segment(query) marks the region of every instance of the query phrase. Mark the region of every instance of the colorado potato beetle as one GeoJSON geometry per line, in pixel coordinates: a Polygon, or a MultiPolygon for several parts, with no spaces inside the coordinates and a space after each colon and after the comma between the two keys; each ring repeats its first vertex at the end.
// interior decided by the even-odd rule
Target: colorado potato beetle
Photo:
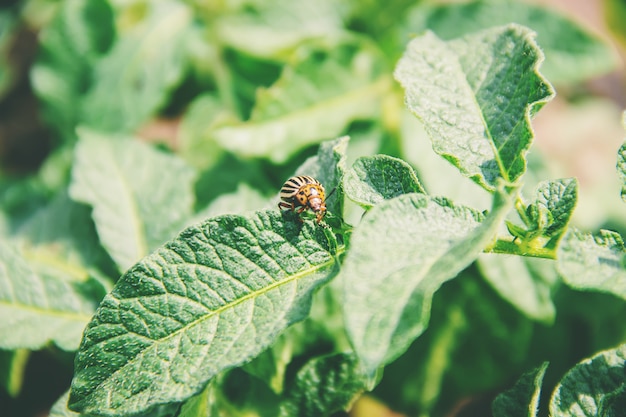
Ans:
{"type": "Polygon", "coordinates": [[[319,224],[326,214],[325,190],[322,184],[317,180],[310,176],[301,175],[289,178],[282,187],[280,193],[280,197],[282,201],[278,203],[278,208],[295,211],[300,214],[307,209],[311,209],[316,216],[317,222],[319,224]]]}

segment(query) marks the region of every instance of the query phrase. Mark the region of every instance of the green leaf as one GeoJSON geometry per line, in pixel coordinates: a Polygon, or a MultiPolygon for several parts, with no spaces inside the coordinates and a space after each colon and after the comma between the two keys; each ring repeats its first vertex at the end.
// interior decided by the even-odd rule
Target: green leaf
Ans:
{"type": "MultiPolygon", "coordinates": [[[[13,236],[19,243],[32,268],[40,274],[53,275],[63,280],[85,283],[95,274],[98,278],[101,272],[117,275],[116,271],[111,271],[111,259],[99,243],[89,208],[70,199],[66,189],[57,194],[45,208],[41,209],[27,221],[23,223],[13,236]]],[[[99,296],[93,301],[97,304],[107,291],[102,290],[99,296]]]]}
{"type": "Polygon", "coordinates": [[[254,56],[275,60],[285,59],[299,45],[309,39],[327,36],[338,38],[344,33],[342,17],[339,13],[341,9],[333,0],[321,0],[314,3],[304,0],[276,0],[271,2],[254,1],[245,3],[245,7],[235,13],[226,14],[215,20],[216,37],[230,47],[254,56]]]}
{"type": "Polygon", "coordinates": [[[537,32],[537,41],[545,53],[546,59],[541,71],[553,82],[559,84],[580,82],[610,72],[618,65],[617,58],[609,45],[597,36],[566,17],[547,8],[518,1],[481,1],[469,1],[463,4],[429,5],[418,5],[409,16],[407,28],[410,33],[420,32],[429,28],[443,39],[451,39],[491,27],[514,23],[526,26],[537,32]]]}
{"type": "Polygon", "coordinates": [[[213,217],[224,214],[242,214],[264,208],[268,205],[268,200],[255,189],[242,182],[234,192],[221,195],[214,200],[204,209],[195,215],[188,224],[191,225],[196,222],[198,222],[210,217],[213,217]]]}
{"type": "Polygon", "coordinates": [[[22,255],[11,245],[5,242],[0,242],[0,317],[0,348],[9,350],[23,348],[34,350],[39,349],[51,341],[62,349],[70,351],[77,349],[82,331],[88,322],[94,310],[93,301],[86,297],[79,283],[73,283],[52,274],[39,274],[34,271],[29,260],[22,255]]]}
{"type": "MultiPolygon", "coordinates": [[[[622,402],[624,393],[623,388],[626,383],[625,371],[626,351],[626,345],[622,345],[614,349],[607,350],[579,363],[566,374],[557,386],[550,403],[550,414],[554,416],[575,417],[598,416],[605,398],[614,403],[620,396],[622,402]],[[618,398],[614,397],[617,392],[618,398]]],[[[623,409],[619,413],[613,415],[622,415],[623,409]]]]}
{"type": "MultiPolygon", "coordinates": [[[[621,190],[620,194],[622,199],[626,202],[626,142],[620,146],[618,151],[617,162],[617,166],[618,176],[621,182],[621,190]]],[[[624,121],[624,125],[626,129],[626,111],[623,117],[624,121]]]]}
{"type": "Polygon", "coordinates": [[[284,69],[279,79],[269,89],[258,91],[256,103],[249,120],[238,124],[226,125],[215,129],[213,135],[224,148],[243,157],[265,157],[276,163],[283,163],[291,156],[305,147],[329,138],[338,137],[354,119],[375,117],[379,112],[381,98],[390,88],[391,84],[380,51],[370,44],[358,38],[347,38],[336,42],[320,39],[301,46],[290,63],[284,69]]]}
{"type": "Polygon", "coordinates": [[[6,10],[0,10],[0,100],[3,100],[15,85],[19,78],[19,68],[11,62],[10,54],[19,26],[19,22],[20,18],[16,14],[6,10]]]}
{"type": "Polygon", "coordinates": [[[193,15],[190,7],[178,1],[166,0],[147,3],[147,15],[131,30],[118,39],[109,53],[98,62],[94,72],[94,83],[82,102],[81,122],[94,130],[117,132],[127,132],[135,129],[166,104],[169,95],[180,83],[185,71],[187,56],[186,45],[193,42],[189,38],[198,35],[193,26],[193,15]]]}
{"type": "Polygon", "coordinates": [[[192,102],[189,108],[185,113],[181,123],[178,138],[178,154],[193,166],[199,168],[205,168],[213,166],[219,159],[223,153],[222,149],[210,135],[211,130],[217,125],[234,117],[224,108],[224,104],[217,99],[214,95],[205,94],[198,97],[192,102]]]}
{"type": "Polygon", "coordinates": [[[209,380],[219,372],[247,362],[269,346],[287,326],[304,318],[308,314],[311,294],[334,274],[335,261],[332,249],[337,242],[330,242],[324,229],[311,222],[304,223],[285,221],[277,210],[258,212],[251,217],[223,216],[186,229],[177,237],[137,264],[122,276],[115,288],[103,301],[85,332],[76,360],[75,371],[70,398],[70,407],[78,411],[103,415],[129,414],[147,411],[160,404],[170,404],[187,399],[204,388],[209,380]]]}
{"type": "Polygon", "coordinates": [[[482,254],[478,259],[478,266],[484,278],[499,295],[527,317],[548,324],[554,323],[556,312],[551,296],[552,288],[559,279],[555,269],[555,261],[546,259],[526,258],[511,255],[489,254],[482,254]]]}
{"type": "Polygon", "coordinates": [[[297,373],[295,381],[285,395],[285,399],[281,405],[280,416],[296,416],[307,417],[326,416],[338,411],[347,410],[356,396],[366,388],[366,378],[359,372],[359,364],[354,354],[341,353],[320,357],[311,360],[297,373]]]}
{"type": "Polygon", "coordinates": [[[106,137],[87,131],[80,131],[81,139],[76,148],[70,195],[76,200],[93,206],[93,217],[101,242],[120,269],[124,271],[142,257],[178,233],[191,216],[194,201],[193,186],[196,173],[177,157],[158,151],[146,144],[126,138],[106,137]]]}
{"type": "Polygon", "coordinates": [[[510,25],[484,31],[451,41],[441,41],[431,31],[411,41],[395,70],[395,78],[404,86],[406,105],[423,123],[432,140],[434,150],[452,163],[466,176],[488,190],[493,190],[498,177],[510,182],[516,182],[526,171],[526,154],[533,138],[530,122],[531,115],[553,96],[552,88],[536,70],[543,57],[530,30],[516,25],[510,25]]]}
{"type": "MultiPolygon", "coordinates": [[[[68,0],[60,3],[53,21],[43,29],[39,36],[40,44],[37,60],[31,71],[31,78],[35,93],[43,105],[42,110],[44,118],[64,136],[74,136],[74,128],[79,121],[84,91],[88,89],[92,81],[91,75],[94,67],[103,54],[107,51],[113,42],[115,34],[113,11],[107,0],[68,0]],[[97,17],[97,24],[93,23],[97,17]]],[[[111,97],[120,98],[115,93],[111,97]]]]}
{"type": "Polygon", "coordinates": [[[10,397],[15,398],[19,395],[23,385],[26,368],[30,354],[30,351],[26,349],[17,349],[12,351],[0,350],[0,385],[10,397]]]}
{"type": "Polygon", "coordinates": [[[624,265],[624,244],[620,234],[602,229],[597,237],[570,228],[562,239],[557,251],[558,269],[566,283],[576,289],[583,290],[607,292],[626,300],[626,271],[624,265]]]}
{"type": "Polygon", "coordinates": [[[81,414],[71,411],[67,406],[69,395],[69,390],[68,390],[55,402],[50,411],[50,417],[80,417],[81,414]]]}
{"type": "Polygon", "coordinates": [[[370,157],[362,157],[356,160],[351,169],[347,171],[343,182],[345,191],[348,197],[365,208],[369,208],[385,200],[409,193],[426,193],[418,179],[414,169],[407,163],[399,159],[384,155],[377,155],[370,157]]]}
{"type": "Polygon", "coordinates": [[[550,216],[550,223],[541,228],[544,236],[549,237],[558,237],[563,233],[571,218],[577,202],[578,183],[575,178],[561,179],[541,182],[538,187],[536,200],[530,207],[531,212],[546,211],[550,216]]]}
{"type": "Polygon", "coordinates": [[[316,155],[306,160],[296,171],[295,175],[307,175],[312,176],[320,181],[324,186],[327,194],[327,198],[326,202],[328,211],[338,216],[342,216],[344,203],[342,184],[342,179],[346,170],[346,157],[349,140],[349,137],[345,136],[336,139],[323,142],[320,146],[316,155]],[[333,196],[328,195],[334,190],[333,196]]]}
{"type": "Polygon", "coordinates": [[[541,366],[525,374],[516,382],[515,386],[496,397],[492,404],[493,417],[536,417],[538,409],[541,387],[543,379],[548,363],[544,362],[541,366]]]}
{"type": "Polygon", "coordinates": [[[389,362],[404,352],[411,342],[425,330],[430,316],[430,309],[433,294],[444,282],[454,277],[464,268],[470,264],[493,238],[511,205],[511,196],[498,192],[495,196],[492,213],[485,219],[477,212],[442,199],[433,199],[420,194],[407,194],[379,203],[368,212],[352,235],[350,250],[347,254],[341,274],[344,285],[344,312],[347,331],[353,347],[368,373],[372,375],[379,366],[389,362]]]}

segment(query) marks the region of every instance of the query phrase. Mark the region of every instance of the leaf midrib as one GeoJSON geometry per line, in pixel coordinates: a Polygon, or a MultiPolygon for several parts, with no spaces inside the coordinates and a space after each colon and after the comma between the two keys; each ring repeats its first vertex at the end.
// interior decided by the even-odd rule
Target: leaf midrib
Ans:
{"type": "MultiPolygon", "coordinates": [[[[151,339],[152,343],[130,359],[104,379],[87,394],[84,398],[92,396],[95,391],[116,375],[122,372],[127,366],[143,356],[145,352],[154,346],[159,342],[164,342],[186,331],[190,328],[195,326],[202,321],[210,319],[249,300],[269,292],[276,288],[290,283],[304,276],[314,273],[334,264],[335,260],[329,253],[329,257],[328,261],[318,264],[313,267],[294,274],[290,275],[285,279],[277,281],[259,290],[253,291],[246,295],[205,314],[178,329],[166,336],[157,340],[151,339]]],[[[98,345],[91,345],[93,347],[98,345]]],[[[107,341],[112,339],[106,339],[107,341]]],[[[141,335],[136,335],[142,337],[141,335]]]]}

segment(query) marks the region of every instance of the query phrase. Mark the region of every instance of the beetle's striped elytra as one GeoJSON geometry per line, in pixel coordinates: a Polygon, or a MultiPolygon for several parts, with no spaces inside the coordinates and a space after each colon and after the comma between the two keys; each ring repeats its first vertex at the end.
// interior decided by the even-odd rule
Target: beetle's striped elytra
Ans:
{"type": "Polygon", "coordinates": [[[278,207],[282,209],[295,211],[300,214],[307,209],[312,210],[315,214],[319,224],[326,214],[325,194],[325,190],[322,184],[317,180],[310,176],[301,175],[289,178],[282,187],[280,193],[280,197],[282,201],[278,203],[278,207]]]}

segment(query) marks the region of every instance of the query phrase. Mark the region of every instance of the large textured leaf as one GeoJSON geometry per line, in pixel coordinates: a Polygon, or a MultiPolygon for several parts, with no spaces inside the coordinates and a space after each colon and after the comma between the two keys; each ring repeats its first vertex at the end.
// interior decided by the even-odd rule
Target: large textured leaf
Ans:
{"type": "Polygon", "coordinates": [[[187,45],[192,37],[197,36],[192,23],[193,15],[190,7],[181,2],[166,0],[147,3],[147,14],[136,27],[119,38],[108,54],[99,61],[94,72],[94,83],[82,103],[81,119],[83,124],[98,130],[126,132],[136,128],[165,104],[169,94],[180,82],[185,70],[187,45]]]}
{"type": "Polygon", "coordinates": [[[626,382],[625,372],[626,354],[626,345],[622,345],[614,349],[604,351],[578,364],[567,373],[560,382],[555,391],[550,403],[550,412],[551,416],[574,417],[603,416],[616,416],[623,415],[624,408],[610,410],[620,402],[623,406],[625,397],[624,386],[626,382]],[[604,404],[607,400],[612,404],[604,404]]]}
{"type": "Polygon", "coordinates": [[[402,354],[413,340],[425,330],[430,316],[430,308],[433,294],[445,281],[452,278],[473,261],[494,236],[511,204],[511,196],[497,192],[492,212],[484,221],[482,215],[468,208],[457,206],[446,200],[435,199],[419,194],[407,194],[379,203],[369,211],[351,237],[351,247],[346,257],[341,275],[344,285],[344,312],[347,331],[353,346],[368,373],[373,374],[377,368],[402,354]]]}
{"type": "Polygon", "coordinates": [[[424,124],[432,140],[434,150],[452,163],[464,174],[488,190],[493,190],[498,177],[510,182],[516,181],[526,171],[526,154],[533,137],[530,122],[530,115],[552,97],[552,87],[536,72],[543,55],[535,42],[533,32],[516,24],[484,31],[451,41],[443,41],[430,32],[412,40],[395,70],[395,78],[404,86],[406,105],[424,124]]]}
{"type": "Polygon", "coordinates": [[[82,132],[80,141],[76,148],[70,193],[72,198],[92,206],[94,219],[101,242],[122,272],[167,240],[175,236],[182,228],[186,220],[191,217],[194,200],[193,187],[195,172],[177,157],[160,152],[140,141],[108,137],[103,137],[87,132],[82,132]]]}
{"type": "Polygon", "coordinates": [[[576,83],[609,72],[617,65],[616,57],[607,43],[586,29],[562,15],[540,6],[518,1],[493,1],[475,0],[461,4],[427,5],[422,4],[415,8],[408,19],[407,28],[410,34],[430,29],[443,39],[453,39],[469,33],[492,27],[515,22],[528,27],[537,32],[537,41],[545,52],[546,60],[541,70],[553,83],[576,83]]]}
{"type": "Polygon", "coordinates": [[[165,405],[186,399],[200,391],[214,375],[221,371],[246,362],[266,348],[290,324],[304,318],[308,313],[311,295],[318,286],[330,278],[334,270],[334,248],[336,244],[326,230],[312,222],[286,221],[277,210],[258,212],[250,218],[232,215],[215,218],[187,229],[176,238],[131,268],[120,280],[114,289],[103,301],[85,332],[76,360],[76,369],[70,397],[70,408],[87,413],[110,415],[142,412],[160,404],[165,405]]]}
{"type": "Polygon", "coordinates": [[[319,40],[303,45],[293,59],[284,69],[279,79],[268,89],[259,91],[256,103],[249,120],[233,125],[226,125],[215,130],[212,134],[224,148],[244,157],[266,157],[277,163],[286,161],[289,157],[306,146],[339,136],[352,120],[363,118],[371,118],[379,113],[381,96],[390,89],[391,83],[380,52],[372,45],[359,39],[349,38],[336,43],[319,40]]]}
{"type": "Polygon", "coordinates": [[[595,236],[571,229],[564,236],[559,246],[557,255],[559,271],[567,284],[577,289],[607,292],[626,300],[626,271],[623,261],[625,252],[623,240],[618,233],[602,230],[599,236],[595,236]]]}

